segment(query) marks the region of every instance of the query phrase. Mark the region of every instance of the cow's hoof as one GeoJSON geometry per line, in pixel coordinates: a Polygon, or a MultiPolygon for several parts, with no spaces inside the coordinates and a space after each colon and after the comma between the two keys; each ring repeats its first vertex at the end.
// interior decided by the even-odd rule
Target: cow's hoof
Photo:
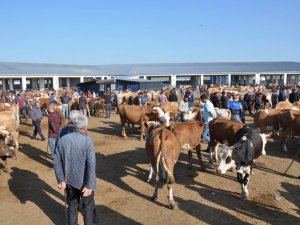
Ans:
{"type": "Polygon", "coordinates": [[[244,191],[241,196],[241,200],[246,201],[248,200],[248,196],[244,191]]]}
{"type": "Polygon", "coordinates": [[[202,172],[205,172],[206,170],[207,169],[203,166],[201,166],[200,169],[202,172]]]}
{"type": "Polygon", "coordinates": [[[169,204],[168,208],[173,210],[177,209],[177,204],[176,206],[175,202],[173,202],[169,204]]]}
{"type": "Polygon", "coordinates": [[[153,195],[151,198],[152,201],[156,201],[157,199],[157,195],[153,195]]]}

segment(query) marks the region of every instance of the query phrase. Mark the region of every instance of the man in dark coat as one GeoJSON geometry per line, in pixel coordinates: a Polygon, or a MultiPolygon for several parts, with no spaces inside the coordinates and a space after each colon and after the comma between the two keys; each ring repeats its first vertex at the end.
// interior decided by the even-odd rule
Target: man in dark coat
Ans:
{"type": "Polygon", "coordinates": [[[299,101],[299,93],[297,93],[295,89],[292,89],[292,93],[289,94],[289,101],[292,103],[299,101]]]}
{"type": "Polygon", "coordinates": [[[79,99],[79,109],[86,117],[87,115],[87,100],[84,93],[82,93],[80,98],[79,99]]]}

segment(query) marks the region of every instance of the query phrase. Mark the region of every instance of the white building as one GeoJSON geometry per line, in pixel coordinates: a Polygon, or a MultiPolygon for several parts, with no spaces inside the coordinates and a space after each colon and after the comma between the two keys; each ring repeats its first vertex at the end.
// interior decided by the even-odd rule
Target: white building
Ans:
{"type": "Polygon", "coordinates": [[[236,84],[241,85],[265,83],[291,84],[300,82],[300,62],[246,62],[224,63],[175,63],[153,64],[135,64],[113,65],[75,65],[53,64],[20,63],[0,62],[0,87],[11,90],[16,89],[37,89],[52,88],[57,89],[61,87],[74,87],[78,83],[90,80],[94,78],[103,79],[114,78],[120,76],[129,76],[133,78],[139,78],[157,80],[163,80],[173,86],[181,84],[222,84],[227,84],[231,85],[236,84]]]}

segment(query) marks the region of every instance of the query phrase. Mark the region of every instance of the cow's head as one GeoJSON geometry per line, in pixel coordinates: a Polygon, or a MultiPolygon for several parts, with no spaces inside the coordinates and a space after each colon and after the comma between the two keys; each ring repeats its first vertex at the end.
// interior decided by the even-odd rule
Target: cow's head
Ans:
{"type": "Polygon", "coordinates": [[[247,140],[246,136],[243,136],[241,140],[240,140],[235,144],[233,146],[229,147],[226,145],[222,145],[222,147],[221,151],[219,155],[220,162],[217,171],[221,173],[221,174],[225,174],[227,170],[242,162],[247,164],[250,162],[249,161],[253,160],[253,150],[252,152],[253,144],[248,140],[247,140]]]}
{"type": "Polygon", "coordinates": [[[168,112],[164,112],[161,106],[155,105],[152,109],[156,112],[158,113],[158,118],[161,123],[165,124],[166,127],[169,127],[170,125],[170,116],[168,112]]]}
{"type": "Polygon", "coordinates": [[[6,156],[15,159],[16,157],[16,152],[14,146],[15,144],[12,137],[10,132],[5,128],[4,127],[0,127],[0,156],[6,156]]]}

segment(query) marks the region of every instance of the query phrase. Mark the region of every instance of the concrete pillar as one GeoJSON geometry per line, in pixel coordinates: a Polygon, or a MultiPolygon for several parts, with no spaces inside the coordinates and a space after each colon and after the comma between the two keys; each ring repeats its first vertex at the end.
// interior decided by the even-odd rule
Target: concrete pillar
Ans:
{"type": "Polygon", "coordinates": [[[22,90],[25,91],[27,89],[26,76],[22,76],[22,90]]]}
{"type": "Polygon", "coordinates": [[[31,80],[32,84],[32,88],[33,90],[38,89],[38,85],[37,80],[36,78],[32,78],[31,80]]]}
{"type": "Polygon", "coordinates": [[[53,89],[55,90],[59,90],[59,77],[57,76],[53,76],[53,89]]]}
{"type": "Polygon", "coordinates": [[[5,90],[6,90],[6,79],[2,79],[2,89],[5,90]]]}
{"type": "Polygon", "coordinates": [[[9,80],[9,90],[13,90],[13,79],[11,77],[9,80]]]}
{"type": "Polygon", "coordinates": [[[39,78],[39,89],[42,91],[44,91],[45,87],[45,82],[44,78],[39,78]]]}
{"type": "Polygon", "coordinates": [[[231,86],[231,74],[228,74],[228,86],[231,86]]]}
{"type": "Polygon", "coordinates": [[[145,81],[147,78],[147,76],[144,76],[145,81]]]}
{"type": "Polygon", "coordinates": [[[176,87],[176,76],[177,75],[173,74],[171,76],[171,85],[172,87],[176,87]]]}
{"type": "Polygon", "coordinates": [[[283,78],[283,84],[286,85],[287,83],[287,73],[284,73],[283,78]]]}
{"type": "Polygon", "coordinates": [[[204,75],[202,74],[199,76],[201,77],[200,80],[200,85],[202,86],[204,83],[204,75]]]}
{"type": "Polygon", "coordinates": [[[84,81],[84,77],[82,75],[80,78],[80,83],[83,83],[84,81]]]}
{"type": "Polygon", "coordinates": [[[255,84],[260,84],[260,74],[255,74],[255,84]]]}
{"type": "Polygon", "coordinates": [[[66,78],[66,87],[69,88],[70,88],[70,78],[66,78]]]}

